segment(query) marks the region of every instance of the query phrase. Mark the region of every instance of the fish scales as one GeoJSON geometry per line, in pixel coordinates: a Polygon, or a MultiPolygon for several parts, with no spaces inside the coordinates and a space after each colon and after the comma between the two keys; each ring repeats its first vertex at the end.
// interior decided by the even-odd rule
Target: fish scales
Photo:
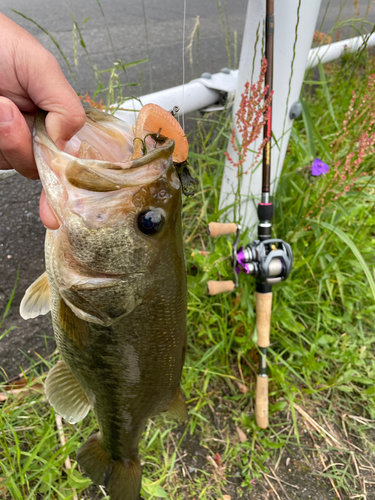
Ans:
{"type": "MultiPolygon", "coordinates": [[[[141,130],[138,121],[135,130],[111,116],[90,109],[86,111],[88,117],[87,124],[67,145],[64,152],[58,150],[47,134],[44,126],[45,112],[38,113],[34,134],[34,151],[39,171],[49,202],[61,225],[57,231],[47,230],[45,250],[46,274],[28,289],[21,305],[21,315],[26,318],[46,313],[50,308],[56,341],[62,359],[50,372],[46,381],[46,398],[64,418],[72,423],[81,420],[92,408],[100,431],[88,440],[77,453],[77,460],[95,483],[105,485],[113,500],[138,500],[141,483],[141,472],[138,454],[139,441],[149,418],[166,411],[180,418],[186,418],[186,409],[180,386],[181,374],[186,352],[186,320],[187,300],[186,275],[182,236],[181,209],[181,187],[172,159],[175,141],[187,141],[176,125],[176,137],[156,142],[149,134],[164,126],[158,117],[156,130],[141,130]],[[133,149],[132,138],[142,138],[145,150],[143,157],[133,149]],[[109,154],[112,164],[104,160],[109,154]],[[103,136],[106,143],[101,150],[103,136]]],[[[138,119],[142,123],[152,123],[149,105],[138,119]]],[[[168,130],[172,130],[168,117],[168,130]]]]}

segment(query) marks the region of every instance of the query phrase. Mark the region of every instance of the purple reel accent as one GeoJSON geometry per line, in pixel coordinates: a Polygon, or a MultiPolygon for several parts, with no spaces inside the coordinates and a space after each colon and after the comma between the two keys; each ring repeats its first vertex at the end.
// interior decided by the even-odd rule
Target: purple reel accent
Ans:
{"type": "Polygon", "coordinates": [[[245,262],[245,258],[243,250],[243,249],[242,245],[239,249],[239,251],[237,253],[237,261],[236,270],[237,274],[241,274],[239,273],[243,270],[246,274],[250,274],[250,269],[248,263],[245,262]]]}

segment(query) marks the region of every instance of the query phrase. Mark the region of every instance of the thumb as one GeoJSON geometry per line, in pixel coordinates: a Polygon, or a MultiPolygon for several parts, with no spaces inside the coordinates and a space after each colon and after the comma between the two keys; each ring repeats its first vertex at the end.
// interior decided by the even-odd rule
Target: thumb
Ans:
{"type": "Polygon", "coordinates": [[[38,63],[28,67],[27,90],[30,97],[35,104],[42,109],[48,112],[46,119],[46,128],[48,133],[51,138],[60,148],[64,147],[67,141],[82,128],[85,122],[85,112],[79,99],[76,93],[69,83],[66,79],[57,61],[49,52],[40,45],[38,45],[39,52],[38,57],[33,59],[38,63]]]}
{"type": "Polygon", "coordinates": [[[77,97],[78,102],[75,106],[75,98],[68,96],[66,96],[69,101],[66,101],[65,107],[63,108],[58,105],[51,106],[51,107],[44,104],[38,106],[48,112],[45,123],[47,132],[59,149],[64,149],[67,142],[81,129],[85,122],[86,116],[83,108],[77,97]]]}

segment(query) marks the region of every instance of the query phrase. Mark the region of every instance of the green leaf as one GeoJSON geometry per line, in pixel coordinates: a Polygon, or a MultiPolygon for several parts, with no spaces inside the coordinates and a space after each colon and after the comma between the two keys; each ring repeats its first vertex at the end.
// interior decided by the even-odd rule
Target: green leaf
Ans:
{"type": "Polygon", "coordinates": [[[287,406],[287,402],[285,401],[281,401],[269,406],[270,415],[271,414],[275,413],[279,411],[283,411],[287,406]]]}
{"type": "Polygon", "coordinates": [[[352,393],[354,389],[352,388],[354,387],[348,386],[338,386],[335,388],[343,392],[348,393],[352,393]]]}
{"type": "Polygon", "coordinates": [[[339,126],[333,109],[332,102],[332,98],[331,98],[326,79],[323,67],[321,60],[319,60],[319,64],[318,65],[321,81],[323,85],[323,90],[324,94],[330,114],[337,129],[339,129],[339,126]]]}
{"type": "Polygon", "coordinates": [[[157,499],[158,498],[166,498],[168,499],[169,497],[166,491],[160,486],[159,482],[152,483],[149,479],[143,477],[142,483],[142,487],[143,491],[146,495],[146,497],[150,500],[153,498],[157,499]]]}
{"type": "Polygon", "coordinates": [[[318,344],[322,346],[326,346],[334,343],[335,341],[336,343],[337,338],[332,335],[326,334],[321,337],[317,340],[318,344]]]}
{"type": "Polygon", "coordinates": [[[305,125],[306,133],[308,139],[308,143],[310,155],[312,158],[316,158],[316,150],[314,140],[314,136],[312,120],[310,114],[307,103],[306,103],[304,99],[301,98],[302,110],[303,120],[305,125]]]}

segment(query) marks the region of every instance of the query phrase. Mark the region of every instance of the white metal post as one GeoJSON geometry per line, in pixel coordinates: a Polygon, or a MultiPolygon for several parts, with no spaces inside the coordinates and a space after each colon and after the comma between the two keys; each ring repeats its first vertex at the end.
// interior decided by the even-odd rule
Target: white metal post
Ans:
{"type": "MultiPolygon", "coordinates": [[[[274,84],[272,131],[277,143],[273,139],[271,173],[272,193],[275,190],[284,160],[293,121],[289,116],[291,106],[298,100],[308,59],[319,11],[321,0],[275,0],[274,84]]],[[[253,83],[258,80],[259,76],[264,47],[263,40],[264,32],[265,0],[249,0],[244,35],[243,39],[233,116],[237,112],[246,81],[253,83]]],[[[241,222],[248,227],[254,227],[257,221],[256,207],[260,198],[262,169],[261,164],[243,176],[241,192],[241,222]]],[[[220,209],[233,204],[237,183],[237,170],[227,162],[223,178],[220,203],[220,209]]],[[[254,160],[254,154],[249,153],[244,166],[244,172],[250,167],[254,160]]],[[[227,150],[233,159],[237,159],[230,142],[227,150]]],[[[257,150],[262,141],[261,136],[256,144],[249,147],[253,150],[257,150]]],[[[236,131],[237,139],[241,144],[241,138],[236,131]]]]}

